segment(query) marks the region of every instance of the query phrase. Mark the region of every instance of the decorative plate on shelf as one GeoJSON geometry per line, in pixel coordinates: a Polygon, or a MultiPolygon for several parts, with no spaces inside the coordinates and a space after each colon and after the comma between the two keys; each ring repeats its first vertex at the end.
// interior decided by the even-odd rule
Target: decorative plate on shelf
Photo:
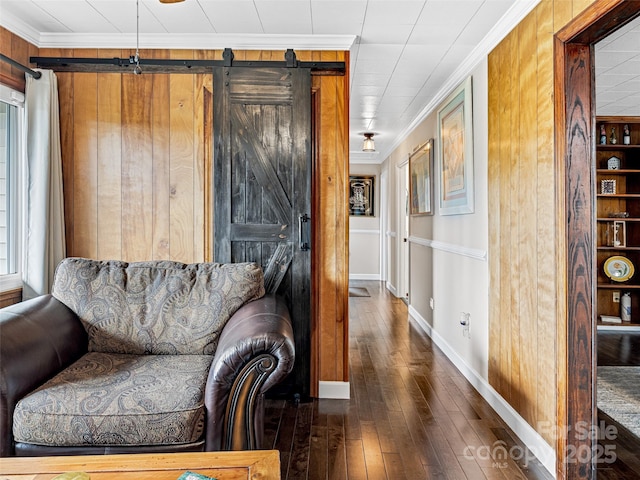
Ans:
{"type": "Polygon", "coordinates": [[[629,280],[633,275],[635,270],[632,262],[627,257],[619,256],[612,256],[607,259],[604,264],[604,272],[612,281],[623,282],[629,280]]]}

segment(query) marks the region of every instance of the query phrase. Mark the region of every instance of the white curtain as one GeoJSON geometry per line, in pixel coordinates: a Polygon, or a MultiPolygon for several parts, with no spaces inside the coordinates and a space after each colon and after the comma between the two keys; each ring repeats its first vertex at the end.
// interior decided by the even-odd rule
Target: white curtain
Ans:
{"type": "Polygon", "coordinates": [[[57,79],[53,71],[37,69],[42,75],[38,80],[27,74],[26,78],[25,100],[27,119],[27,174],[25,259],[23,281],[23,298],[27,299],[50,292],[56,266],[66,256],[65,243],[63,188],[57,79]]]}

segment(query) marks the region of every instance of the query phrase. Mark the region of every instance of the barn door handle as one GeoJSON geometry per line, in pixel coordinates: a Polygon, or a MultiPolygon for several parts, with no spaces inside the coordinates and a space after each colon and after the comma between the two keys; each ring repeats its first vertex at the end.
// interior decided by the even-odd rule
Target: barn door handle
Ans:
{"type": "Polygon", "coordinates": [[[299,215],[299,230],[298,228],[299,246],[300,250],[306,251],[310,249],[310,218],[306,213],[299,215]]]}

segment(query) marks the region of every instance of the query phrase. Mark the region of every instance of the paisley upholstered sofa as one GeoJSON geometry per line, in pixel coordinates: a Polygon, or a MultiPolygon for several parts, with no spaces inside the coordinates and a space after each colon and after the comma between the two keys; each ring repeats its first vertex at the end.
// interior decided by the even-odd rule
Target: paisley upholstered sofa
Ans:
{"type": "Polygon", "coordinates": [[[187,264],[165,261],[131,263],[68,258],[58,266],[51,295],[46,295],[0,310],[0,456],[233,450],[262,448],[264,393],[290,373],[294,362],[294,342],[288,310],[280,298],[265,294],[262,269],[254,263],[222,264],[209,263],[187,264]]]}

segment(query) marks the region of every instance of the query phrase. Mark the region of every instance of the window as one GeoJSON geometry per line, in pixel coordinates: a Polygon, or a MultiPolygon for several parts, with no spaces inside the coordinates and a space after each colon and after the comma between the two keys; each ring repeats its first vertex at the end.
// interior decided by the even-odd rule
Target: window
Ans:
{"type": "Polygon", "coordinates": [[[24,162],[24,95],[0,84],[0,292],[21,287],[21,244],[22,218],[21,211],[23,190],[22,185],[24,162]]]}

